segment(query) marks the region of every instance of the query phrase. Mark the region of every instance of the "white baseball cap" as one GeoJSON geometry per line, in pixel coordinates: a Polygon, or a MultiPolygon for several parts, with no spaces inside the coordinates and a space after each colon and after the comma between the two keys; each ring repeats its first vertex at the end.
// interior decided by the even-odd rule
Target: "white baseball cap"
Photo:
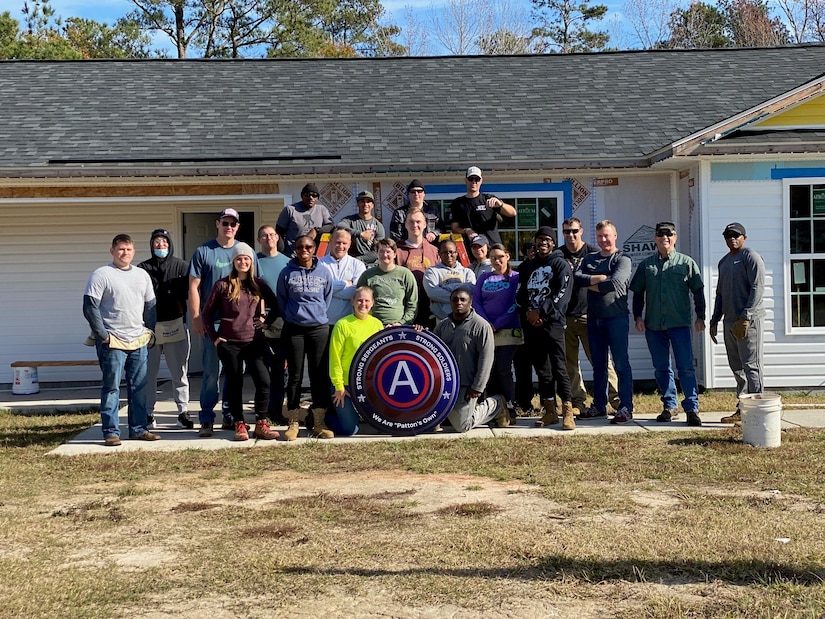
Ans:
{"type": "Polygon", "coordinates": [[[475,166],[470,166],[472,167],[469,167],[466,174],[466,178],[469,178],[473,176],[477,176],[482,179],[482,174],[480,168],[475,166]]]}

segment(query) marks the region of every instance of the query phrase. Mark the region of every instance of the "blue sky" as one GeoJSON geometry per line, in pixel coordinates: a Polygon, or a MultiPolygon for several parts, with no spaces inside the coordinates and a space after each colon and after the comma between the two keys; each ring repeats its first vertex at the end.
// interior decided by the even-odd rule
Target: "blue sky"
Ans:
{"type": "MultiPolygon", "coordinates": [[[[51,0],[50,4],[59,16],[66,18],[74,16],[92,19],[110,24],[133,9],[134,5],[128,0],[51,0]]],[[[424,26],[428,25],[430,7],[446,4],[446,0],[383,0],[382,4],[388,13],[388,21],[403,27],[406,21],[407,7],[411,7],[417,20],[424,26]]],[[[624,1],[601,2],[609,7],[608,18],[613,17],[616,21],[609,24],[606,18],[603,27],[613,34],[612,40],[616,40],[617,28],[623,29],[625,24],[621,11],[624,1]]],[[[22,12],[23,0],[7,0],[3,3],[15,19],[22,20],[22,12]]],[[[530,4],[529,0],[511,0],[511,4],[520,4],[529,12],[530,4]]],[[[164,37],[158,37],[158,46],[168,45],[164,37]]],[[[615,41],[622,47],[627,47],[627,41],[615,41]]],[[[431,49],[429,53],[439,53],[437,49],[431,49]]],[[[592,0],[591,4],[596,4],[599,0],[592,0]]]]}

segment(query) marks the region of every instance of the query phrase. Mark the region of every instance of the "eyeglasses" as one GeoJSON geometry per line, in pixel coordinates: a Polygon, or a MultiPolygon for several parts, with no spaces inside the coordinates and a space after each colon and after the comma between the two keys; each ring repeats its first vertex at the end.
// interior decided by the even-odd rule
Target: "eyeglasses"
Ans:
{"type": "Polygon", "coordinates": [[[564,229],[563,232],[564,235],[568,235],[572,234],[573,235],[577,234],[582,230],[580,229],[564,229]]]}
{"type": "Polygon", "coordinates": [[[236,221],[227,221],[225,220],[220,222],[223,227],[229,227],[234,228],[238,226],[240,224],[236,221]]]}
{"type": "Polygon", "coordinates": [[[656,233],[656,237],[670,237],[674,236],[675,233],[669,230],[661,230],[657,232],[656,233]]]}
{"type": "Polygon", "coordinates": [[[312,198],[319,198],[319,194],[315,192],[310,192],[306,194],[305,194],[312,198]]]}
{"type": "Polygon", "coordinates": [[[269,238],[273,238],[277,236],[277,234],[275,233],[269,233],[267,234],[263,233],[259,235],[259,238],[264,239],[269,238]]]}
{"type": "Polygon", "coordinates": [[[410,189],[408,193],[413,194],[422,194],[426,192],[422,189],[410,189]]]}
{"type": "Polygon", "coordinates": [[[482,178],[478,177],[470,177],[466,179],[468,180],[466,181],[473,183],[480,182],[482,178]]]}
{"type": "Polygon", "coordinates": [[[727,232],[722,235],[726,239],[735,239],[741,237],[742,235],[738,233],[734,232],[727,232]]]}

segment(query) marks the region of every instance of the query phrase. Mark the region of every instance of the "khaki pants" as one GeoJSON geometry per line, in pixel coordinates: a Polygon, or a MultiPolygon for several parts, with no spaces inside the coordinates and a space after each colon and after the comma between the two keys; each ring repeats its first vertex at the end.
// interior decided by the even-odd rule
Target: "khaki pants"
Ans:
{"type": "MultiPolygon", "coordinates": [[[[587,395],[579,364],[579,341],[584,349],[588,361],[592,362],[587,331],[587,316],[578,317],[568,316],[565,332],[565,345],[567,365],[567,371],[570,379],[572,396],[572,403],[574,407],[584,411],[587,395]]],[[[610,404],[616,411],[620,406],[620,402],[617,389],[618,380],[612,362],[608,359],[608,391],[610,404]]]]}

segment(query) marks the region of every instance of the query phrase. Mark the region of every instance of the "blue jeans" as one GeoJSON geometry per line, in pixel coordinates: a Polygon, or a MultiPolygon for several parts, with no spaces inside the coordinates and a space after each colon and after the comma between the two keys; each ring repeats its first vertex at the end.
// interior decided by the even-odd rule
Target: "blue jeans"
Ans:
{"type": "Polygon", "coordinates": [[[215,416],[214,409],[220,399],[219,380],[221,369],[221,365],[216,348],[208,336],[204,335],[202,339],[202,361],[203,371],[200,395],[200,408],[199,419],[200,423],[214,423],[215,416]]]}
{"type": "Polygon", "coordinates": [[[645,329],[645,336],[655,371],[655,378],[659,389],[662,394],[661,399],[665,408],[677,409],[677,392],[674,379],[674,373],[671,365],[670,352],[672,348],[681,388],[685,396],[682,405],[684,412],[698,412],[699,408],[697,383],[693,361],[692,339],[690,327],[680,327],[663,330],[657,330],[645,329]]]}
{"type": "Polygon", "coordinates": [[[628,352],[628,341],[629,315],[604,318],[588,317],[587,329],[593,368],[594,384],[594,397],[593,406],[600,411],[606,411],[608,400],[608,352],[611,355],[618,380],[618,392],[622,407],[632,412],[633,381],[628,352]]]}
{"type": "MultiPolygon", "coordinates": [[[[352,436],[358,433],[359,429],[359,416],[353,405],[351,398],[345,395],[344,404],[341,408],[332,403],[333,413],[328,411],[325,417],[325,422],[328,428],[332,430],[335,435],[352,436]]],[[[334,386],[331,392],[334,395],[334,386]]],[[[348,387],[344,387],[348,392],[348,387]]]]}
{"type": "Polygon", "coordinates": [[[103,376],[100,409],[103,437],[120,436],[119,420],[120,382],[125,377],[127,391],[127,413],[129,438],[134,438],[147,432],[147,410],[146,406],[147,386],[147,366],[148,354],[145,346],[133,351],[112,349],[107,345],[96,339],[96,347],[99,363],[103,376]]]}

